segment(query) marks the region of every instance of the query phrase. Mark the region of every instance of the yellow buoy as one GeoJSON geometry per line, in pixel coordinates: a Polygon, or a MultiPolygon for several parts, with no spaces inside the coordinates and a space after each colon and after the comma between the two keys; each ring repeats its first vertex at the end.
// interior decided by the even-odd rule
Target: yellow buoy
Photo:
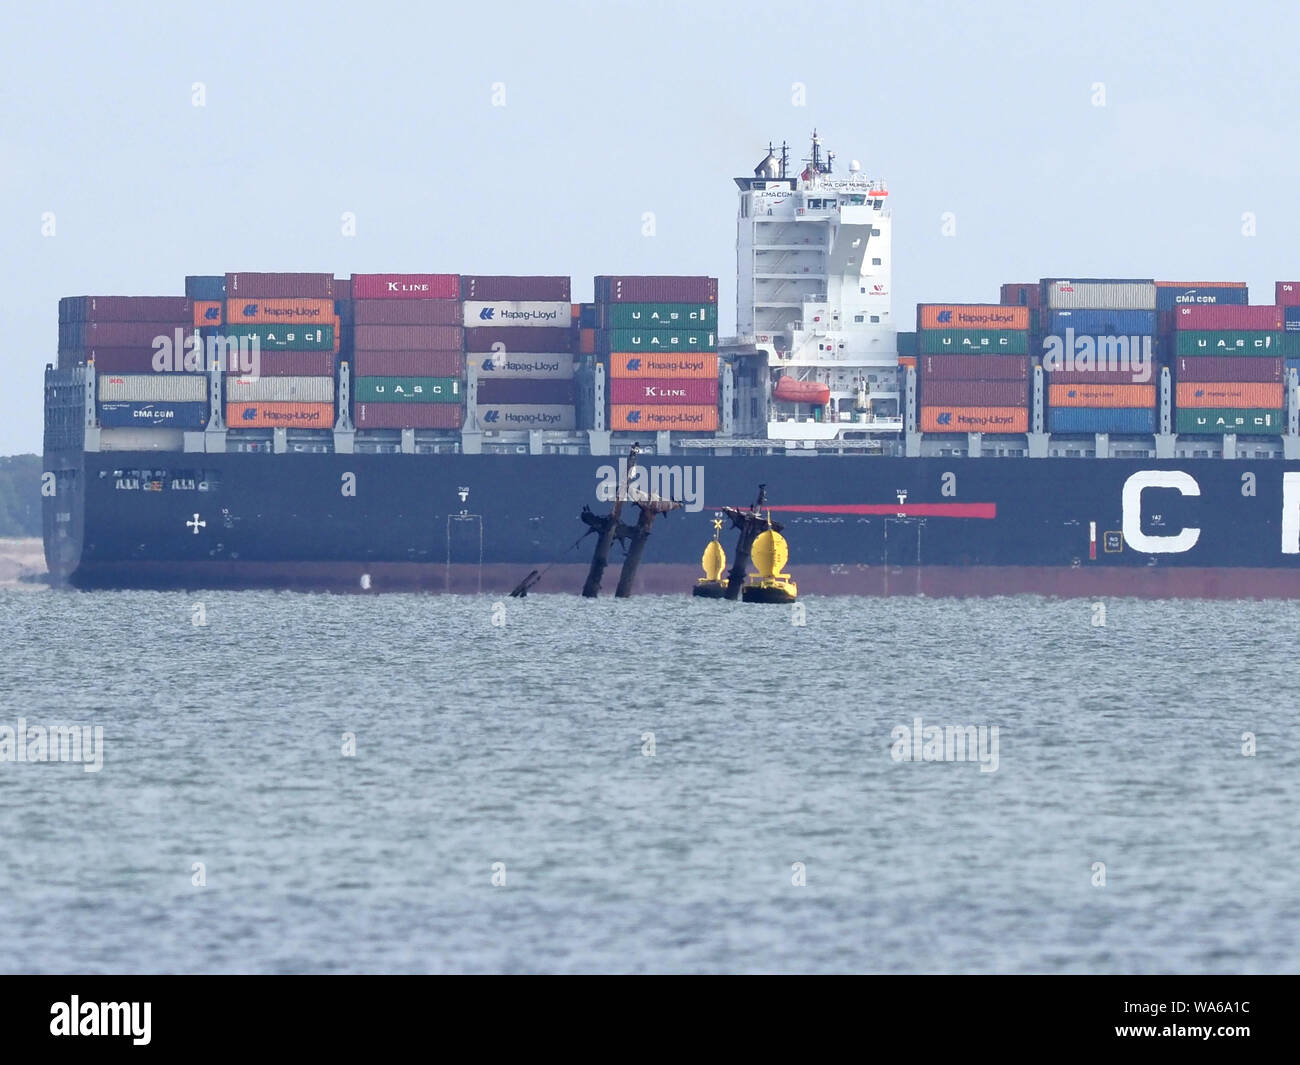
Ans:
{"type": "Polygon", "coordinates": [[[770,528],[755,538],[751,551],[751,557],[759,572],[750,575],[749,581],[742,590],[742,599],[747,602],[780,603],[794,602],[797,596],[797,586],[791,576],[783,571],[789,557],[788,543],[781,534],[770,528]]]}
{"type": "Polygon", "coordinates": [[[705,576],[698,580],[693,589],[693,596],[711,598],[721,598],[725,593],[727,581],[721,577],[727,566],[726,553],[718,538],[723,523],[719,520],[714,520],[714,537],[705,548],[701,561],[705,576]]]}

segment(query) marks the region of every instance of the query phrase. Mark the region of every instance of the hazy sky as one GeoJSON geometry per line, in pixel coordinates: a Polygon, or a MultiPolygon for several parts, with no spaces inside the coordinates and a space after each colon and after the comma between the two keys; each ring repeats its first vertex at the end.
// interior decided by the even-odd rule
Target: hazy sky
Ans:
{"type": "Polygon", "coordinates": [[[895,219],[895,316],[906,321],[916,301],[996,299],[999,282],[1060,275],[1248,280],[1254,302],[1271,302],[1273,280],[1300,276],[1300,78],[1296,71],[1300,16],[1279,4],[1158,3],[1008,4],[720,2],[379,4],[271,3],[6,5],[0,23],[0,320],[0,454],[41,450],[42,367],[56,356],[58,297],[73,294],[180,294],[184,274],[244,270],[421,271],[572,274],[576,300],[590,299],[594,273],[710,273],[722,278],[722,333],[734,326],[735,176],[752,172],[770,139],[788,138],[800,159],[814,124],[827,147],[889,182],[895,219]],[[941,235],[943,212],[956,213],[956,236],[941,235]],[[356,236],[342,236],[342,213],[356,214],[356,236]],[[1243,212],[1253,212],[1257,236],[1243,237],[1243,212]],[[55,236],[42,236],[42,213],[54,212],[55,236]],[[655,212],[655,236],[641,235],[645,211],[655,212]],[[203,83],[206,106],[193,106],[194,82],[203,83]],[[806,86],[806,105],[794,106],[795,82],[806,86]],[[505,106],[493,106],[494,82],[504,85],[505,106]]]}

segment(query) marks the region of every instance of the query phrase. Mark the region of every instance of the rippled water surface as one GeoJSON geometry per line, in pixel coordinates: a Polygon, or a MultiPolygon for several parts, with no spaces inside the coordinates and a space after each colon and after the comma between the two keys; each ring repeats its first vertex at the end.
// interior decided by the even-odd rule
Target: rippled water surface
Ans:
{"type": "Polygon", "coordinates": [[[666,598],[599,600],[271,594],[1,593],[0,725],[102,725],[103,767],[0,760],[0,969],[7,971],[1017,971],[1294,971],[1300,964],[1300,748],[1295,691],[1300,609],[1288,603],[1108,601],[1103,626],[1091,603],[1024,598],[974,601],[807,599],[805,626],[792,625],[791,609],[666,598]],[[982,773],[977,762],[895,761],[891,732],[921,724],[998,726],[998,769],[982,773]],[[1257,754],[1243,756],[1244,732],[1256,736],[1257,754]]]}

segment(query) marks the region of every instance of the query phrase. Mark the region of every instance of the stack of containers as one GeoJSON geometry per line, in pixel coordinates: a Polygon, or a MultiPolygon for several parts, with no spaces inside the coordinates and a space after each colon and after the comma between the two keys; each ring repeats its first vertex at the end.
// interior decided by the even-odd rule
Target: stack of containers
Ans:
{"type": "Polygon", "coordinates": [[[194,333],[192,303],[184,297],[146,297],[84,296],[61,299],[59,307],[59,368],[93,363],[96,371],[98,418],[102,428],[151,427],[197,430],[207,425],[209,407],[202,355],[187,347],[194,333]]]}
{"type": "Polygon", "coordinates": [[[1283,431],[1284,387],[1282,383],[1283,370],[1284,308],[1277,306],[1192,305],[1175,309],[1175,432],[1182,434],[1205,435],[1241,434],[1276,435],[1283,431]]]}
{"type": "Polygon", "coordinates": [[[933,433],[1024,433],[1028,431],[1029,311],[1025,306],[938,304],[918,304],[917,341],[921,403],[921,431],[933,433]]]}
{"type": "Polygon", "coordinates": [[[660,431],[717,432],[719,417],[719,366],[717,353],[718,279],[700,276],[599,276],[595,278],[594,349],[606,368],[609,405],[607,428],[616,431],[660,431]]]}
{"type": "Polygon", "coordinates": [[[351,280],[351,338],[353,369],[354,425],[359,429],[424,429],[459,430],[463,420],[462,315],[459,274],[353,274],[351,280]]]}
{"type": "Polygon", "coordinates": [[[1300,370],[1300,282],[1286,282],[1280,281],[1275,284],[1275,302],[1283,311],[1283,321],[1282,354],[1285,360],[1285,367],[1288,372],[1293,369],[1300,370]]]}
{"type": "Polygon", "coordinates": [[[256,273],[229,273],[225,279],[226,300],[220,334],[248,349],[255,341],[260,354],[252,376],[240,365],[226,365],[226,421],[229,429],[257,428],[332,429],[335,423],[334,365],[339,346],[339,324],[334,305],[334,280],[332,274],[256,273]]]}
{"type": "Polygon", "coordinates": [[[568,276],[462,276],[465,363],[477,378],[475,420],[480,429],[493,432],[536,429],[567,430],[576,429],[575,360],[577,333],[572,317],[571,280],[568,276]]]}

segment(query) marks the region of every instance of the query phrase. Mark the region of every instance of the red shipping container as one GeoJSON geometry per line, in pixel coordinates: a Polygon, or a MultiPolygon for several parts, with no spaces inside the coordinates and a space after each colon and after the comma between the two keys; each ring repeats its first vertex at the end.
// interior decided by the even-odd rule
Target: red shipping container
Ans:
{"type": "Polygon", "coordinates": [[[1284,315],[1280,306],[1210,305],[1192,305],[1175,308],[1175,328],[1181,330],[1202,330],[1207,331],[1242,330],[1280,331],[1284,329],[1284,315]]]}
{"type": "Polygon", "coordinates": [[[303,298],[334,299],[334,275],[326,273],[246,273],[226,273],[226,299],[259,298],[303,298]]]}
{"type": "Polygon", "coordinates": [[[1284,380],[1285,368],[1284,358],[1236,357],[1177,357],[1171,367],[1177,381],[1200,382],[1256,382],[1279,383],[1284,380]]]}
{"type": "Polygon", "coordinates": [[[542,379],[486,378],[480,380],[477,387],[477,404],[512,405],[570,406],[575,404],[575,387],[573,379],[542,379]]]}
{"type": "Polygon", "coordinates": [[[1159,367],[1152,363],[1148,364],[1149,375],[1146,381],[1135,380],[1135,370],[1106,369],[1096,370],[1054,370],[1047,373],[1045,383],[1049,385],[1056,384],[1084,384],[1107,385],[1144,384],[1155,382],[1159,375],[1159,367]]]}
{"type": "Polygon", "coordinates": [[[612,378],[608,385],[610,402],[614,404],[697,405],[717,404],[719,393],[718,379],[688,378],[612,378]]]}
{"type": "Polygon", "coordinates": [[[352,282],[350,278],[339,278],[335,277],[333,286],[334,288],[334,297],[336,301],[349,301],[353,299],[352,286],[352,282]]]}
{"type": "MultiPolygon", "coordinates": [[[[98,348],[66,353],[72,361],[67,365],[77,365],[89,360],[94,361],[97,373],[132,374],[156,373],[153,363],[156,353],[153,349],[140,347],[132,348],[122,348],[98,348]]],[[[61,354],[60,365],[64,365],[61,354]]]]}
{"type": "Polygon", "coordinates": [[[1013,407],[1028,403],[1027,382],[1014,380],[991,381],[969,380],[937,380],[929,379],[921,385],[921,400],[923,404],[977,407],[1013,407]]]}
{"type": "Polygon", "coordinates": [[[490,354],[497,350],[493,345],[502,344],[506,353],[574,353],[577,330],[569,327],[487,327],[465,330],[465,346],[467,351],[477,354],[490,354]]]}
{"type": "Polygon", "coordinates": [[[431,299],[460,300],[460,277],[456,274],[353,274],[351,280],[351,294],[353,299],[431,299]]]}
{"type": "Polygon", "coordinates": [[[1032,283],[1009,283],[1001,285],[1000,294],[1000,303],[1005,306],[1024,306],[1035,310],[1040,306],[1041,296],[1041,288],[1038,282],[1032,283]]]}
{"type": "Polygon", "coordinates": [[[929,380],[1027,380],[1029,376],[1030,356],[988,355],[926,355],[919,357],[919,371],[922,382],[929,380]]]}
{"type": "Polygon", "coordinates": [[[458,350],[446,351],[359,351],[354,354],[353,361],[356,376],[406,377],[464,377],[464,354],[458,350]]]}
{"type": "MultiPolygon", "coordinates": [[[[293,351],[261,352],[257,370],[260,376],[333,376],[336,362],[335,356],[329,352],[293,351]]],[[[236,371],[241,376],[249,376],[248,371],[236,371]]],[[[226,373],[231,373],[229,366],[225,366],[226,373]]]]}
{"type": "Polygon", "coordinates": [[[571,279],[566,276],[497,276],[465,275],[460,278],[460,299],[467,301],[569,302],[571,298],[571,279]]]}
{"type": "MultiPolygon", "coordinates": [[[[463,329],[458,326],[384,325],[356,325],[353,332],[353,342],[355,351],[414,351],[418,350],[441,351],[461,348],[463,329]]],[[[542,330],[526,330],[522,332],[541,332],[542,330]]]]}
{"type": "Polygon", "coordinates": [[[453,430],[461,428],[463,413],[461,405],[448,403],[381,403],[365,402],[355,404],[354,423],[358,429],[388,428],[393,429],[408,428],[446,429],[453,430]]]}
{"type": "MultiPolygon", "coordinates": [[[[147,322],[170,321],[191,324],[193,315],[191,301],[185,297],[157,296],[88,296],[67,298],[67,321],[94,322],[147,322]]],[[[61,320],[64,320],[64,301],[60,301],[61,320]]]]}
{"type": "Polygon", "coordinates": [[[183,342],[196,331],[191,321],[187,319],[183,321],[149,322],[111,322],[107,321],[72,323],[60,327],[60,340],[65,346],[76,347],[96,346],[119,347],[152,346],[158,337],[165,337],[170,343],[175,344],[177,330],[181,331],[183,342]],[[65,343],[64,330],[69,334],[65,343]]]}
{"type": "Polygon", "coordinates": [[[1277,281],[1275,285],[1275,303],[1279,306],[1285,307],[1294,306],[1300,306],[1300,282],[1292,281],[1277,281]]]}
{"type": "Polygon", "coordinates": [[[600,275],[595,278],[595,299],[597,303],[619,302],[670,303],[718,303],[718,278],[699,276],[618,276],[600,275]]]}
{"type": "Polygon", "coordinates": [[[353,320],[357,325],[435,325],[462,326],[462,306],[459,301],[438,300],[358,299],[351,301],[353,320]]]}

